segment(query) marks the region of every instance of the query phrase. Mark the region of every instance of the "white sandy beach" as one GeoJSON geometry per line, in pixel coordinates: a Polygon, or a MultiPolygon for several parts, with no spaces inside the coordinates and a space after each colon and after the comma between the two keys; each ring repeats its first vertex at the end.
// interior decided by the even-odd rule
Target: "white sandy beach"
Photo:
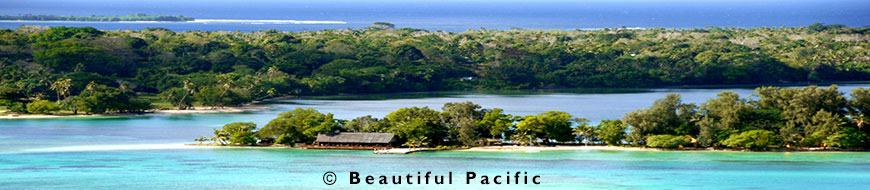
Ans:
{"type": "Polygon", "coordinates": [[[280,24],[347,24],[347,22],[339,21],[322,21],[300,20],[250,20],[228,19],[195,19],[192,21],[186,21],[189,23],[257,23],[280,24]]]}
{"type": "Polygon", "coordinates": [[[274,109],[273,107],[252,105],[245,105],[247,106],[217,108],[211,107],[194,107],[193,109],[183,110],[154,110],[141,114],[96,114],[86,115],[82,114],[78,115],[24,115],[12,114],[4,116],[0,116],[0,119],[43,119],[66,118],[74,118],[97,117],[121,117],[138,116],[158,114],[198,114],[221,113],[236,113],[267,110],[274,109]]]}
{"type": "Polygon", "coordinates": [[[249,106],[231,107],[216,108],[214,107],[194,107],[193,109],[183,110],[156,110],[152,113],[163,114],[191,114],[214,113],[237,113],[255,111],[259,111],[273,109],[273,107],[266,106],[262,106],[248,105],[249,106]]]}
{"type": "Polygon", "coordinates": [[[458,150],[458,151],[481,152],[527,152],[550,151],[563,151],[586,150],[602,150],[621,151],[625,150],[648,151],[661,151],[658,149],[651,148],[629,147],[605,146],[482,146],[480,147],[474,147],[467,149],[458,150]]]}

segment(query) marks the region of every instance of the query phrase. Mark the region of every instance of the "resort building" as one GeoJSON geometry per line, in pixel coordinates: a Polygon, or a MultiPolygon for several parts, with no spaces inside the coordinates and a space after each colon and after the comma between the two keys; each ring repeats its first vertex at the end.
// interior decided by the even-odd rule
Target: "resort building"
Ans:
{"type": "Polygon", "coordinates": [[[319,133],[315,141],[315,145],[306,147],[309,148],[344,149],[370,149],[391,148],[397,141],[397,137],[392,133],[369,133],[347,132],[340,132],[338,133],[319,133]]]}

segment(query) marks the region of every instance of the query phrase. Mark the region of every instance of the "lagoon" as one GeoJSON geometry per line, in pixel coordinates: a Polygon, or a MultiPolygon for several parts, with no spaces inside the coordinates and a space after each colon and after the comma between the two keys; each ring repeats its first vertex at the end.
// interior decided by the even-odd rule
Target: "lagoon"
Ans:
{"type": "MultiPolygon", "coordinates": [[[[668,152],[628,151],[480,152],[428,152],[405,155],[376,155],[368,151],[312,150],[250,148],[211,148],[182,146],[197,137],[211,134],[212,130],[230,122],[250,121],[262,126],[279,113],[301,107],[332,113],[342,120],[364,115],[381,117],[401,107],[422,106],[438,109],[446,102],[472,101],[488,108],[504,108],[507,113],[518,115],[536,114],[549,110],[565,111],[577,117],[585,117],[596,123],[606,119],[617,119],[627,112],[647,107],[654,101],[670,93],[680,93],[685,102],[701,103],[723,90],[732,90],[747,98],[753,92],[752,88],[680,88],[599,90],[563,90],[480,92],[447,92],[305,97],[269,103],[273,110],[226,114],[153,115],[121,117],[15,120],[0,120],[0,186],[4,189],[215,189],[269,189],[330,188],[379,189],[385,186],[363,184],[349,185],[349,171],[355,171],[368,175],[402,175],[419,172],[454,173],[454,185],[390,185],[389,188],[430,189],[481,187],[502,189],[539,188],[571,189],[584,188],[645,189],[728,189],[732,188],[785,189],[870,189],[870,153],[859,152],[819,153],[668,152]],[[465,185],[464,173],[470,171],[483,175],[498,175],[519,170],[542,176],[542,185],[465,185]],[[338,181],[332,187],[322,183],[322,174],[328,171],[336,172],[338,181]]],[[[857,87],[870,87],[866,84],[841,85],[840,90],[847,93],[857,87]]]]}

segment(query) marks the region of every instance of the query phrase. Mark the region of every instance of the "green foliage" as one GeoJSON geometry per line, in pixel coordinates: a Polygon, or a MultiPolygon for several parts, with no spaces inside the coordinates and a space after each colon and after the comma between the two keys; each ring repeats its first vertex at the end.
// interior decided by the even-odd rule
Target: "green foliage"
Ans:
{"type": "Polygon", "coordinates": [[[389,113],[385,118],[390,122],[391,130],[398,138],[411,142],[414,146],[419,146],[425,143],[430,142],[435,145],[439,145],[446,136],[448,132],[446,127],[440,123],[440,113],[427,107],[413,107],[411,108],[400,108],[399,110],[389,113]]]}
{"type": "MultiPolygon", "coordinates": [[[[816,86],[810,86],[802,88],[794,88],[762,87],[755,90],[761,98],[757,104],[759,108],[766,109],[777,109],[782,110],[781,114],[786,121],[784,125],[779,131],[785,143],[795,145],[801,141],[801,136],[806,137],[812,135],[812,133],[803,133],[802,129],[811,128],[810,125],[815,125],[813,118],[823,111],[830,114],[842,116],[846,112],[847,101],[841,92],[837,91],[838,86],[832,85],[827,88],[820,88],[816,86]]],[[[831,133],[825,133],[824,136],[831,133]]]]}
{"type": "Polygon", "coordinates": [[[476,125],[491,133],[488,134],[494,137],[510,137],[512,133],[515,129],[513,128],[513,124],[516,119],[512,115],[508,114],[504,114],[504,110],[500,108],[493,108],[490,112],[486,112],[481,120],[477,121],[476,125]]]}
{"type": "Polygon", "coordinates": [[[52,42],[36,44],[40,49],[33,53],[33,59],[38,63],[42,65],[55,70],[68,72],[73,71],[79,71],[92,72],[107,75],[126,75],[123,65],[119,63],[117,57],[107,54],[102,48],[96,47],[88,46],[76,41],[59,41],[57,42],[52,42]]]}
{"type": "Polygon", "coordinates": [[[333,114],[323,114],[313,109],[296,108],[296,110],[280,113],[277,118],[272,120],[262,129],[257,132],[257,136],[261,139],[276,139],[275,143],[278,144],[305,143],[309,143],[314,141],[318,133],[325,132],[332,132],[340,129],[338,122],[334,118],[333,114]]]}
{"type": "Polygon", "coordinates": [[[80,93],[73,104],[79,111],[83,111],[90,114],[117,113],[141,113],[152,108],[151,104],[146,101],[138,100],[134,99],[134,94],[129,91],[98,84],[92,82],[86,86],[84,90],[80,93]]]}
{"type": "Polygon", "coordinates": [[[651,108],[647,109],[643,109],[631,112],[625,115],[622,120],[631,127],[631,132],[629,136],[629,140],[637,145],[642,142],[644,137],[650,135],[666,134],[677,135],[688,135],[697,133],[697,126],[691,122],[696,116],[696,106],[693,104],[686,104],[682,103],[681,98],[678,94],[670,94],[662,99],[656,100],[651,108]]]}
{"type": "Polygon", "coordinates": [[[481,109],[481,106],[468,101],[465,102],[453,102],[445,103],[442,109],[441,116],[441,121],[445,124],[448,129],[450,134],[457,134],[456,137],[458,141],[467,146],[479,145],[481,134],[488,134],[491,132],[477,125],[477,122],[484,118],[485,111],[481,109]]]}
{"type": "Polygon", "coordinates": [[[381,133],[388,132],[391,127],[388,121],[375,118],[370,115],[358,117],[350,121],[345,122],[342,126],[343,130],[354,132],[368,132],[381,133]]]}
{"type": "MultiPolygon", "coordinates": [[[[673,30],[668,29],[547,31],[519,30],[475,30],[457,33],[411,29],[393,29],[395,24],[375,23],[363,30],[331,30],[292,33],[270,30],[249,33],[231,32],[175,32],[160,28],[149,28],[137,31],[102,31],[88,27],[42,27],[24,26],[17,30],[0,30],[0,87],[14,87],[10,103],[39,99],[59,100],[79,94],[89,82],[120,88],[120,83],[127,83],[134,93],[160,94],[177,109],[185,109],[192,103],[184,94],[207,92],[192,100],[218,107],[236,105],[278,96],[478,89],[508,89],[606,87],[648,87],[682,85],[741,84],[814,81],[870,80],[870,66],[864,58],[868,52],[865,29],[819,24],[807,27],[738,29],[716,28],[673,30]],[[61,78],[70,79],[69,88],[61,93],[49,87],[61,78]],[[168,94],[183,94],[169,98],[168,94]]],[[[798,141],[800,130],[816,112],[795,110],[804,102],[777,104],[789,107],[763,107],[768,110],[782,110],[784,120],[794,120],[784,125],[791,144],[798,141]]],[[[653,126],[641,133],[689,133],[700,130],[694,122],[663,121],[663,127],[653,126]]],[[[82,16],[102,21],[143,18],[152,19],[189,19],[184,17],[137,14],[112,18],[82,16]]],[[[716,116],[710,116],[710,124],[729,123],[716,116]]],[[[824,110],[843,115],[842,110],[824,110]]],[[[634,126],[636,119],[627,122],[634,126]]]]}
{"type": "Polygon", "coordinates": [[[12,102],[8,107],[11,112],[22,113],[27,113],[26,104],[25,104],[21,102],[12,102]]]}
{"type": "Polygon", "coordinates": [[[597,136],[600,131],[596,126],[589,125],[589,123],[588,119],[583,118],[579,118],[574,121],[577,125],[573,130],[573,135],[577,135],[579,137],[578,139],[586,145],[593,141],[598,141],[597,136]]]}
{"type": "Polygon", "coordinates": [[[78,38],[97,37],[106,33],[91,27],[61,27],[53,27],[41,33],[31,35],[30,39],[34,41],[58,41],[74,37],[78,38]]]}
{"type": "Polygon", "coordinates": [[[604,120],[597,127],[599,131],[597,137],[602,141],[608,145],[614,146],[615,145],[621,145],[624,138],[625,140],[625,131],[626,127],[624,123],[620,120],[604,120]]]}
{"type": "Polygon", "coordinates": [[[852,122],[856,124],[858,128],[870,129],[870,127],[863,127],[869,125],[865,123],[870,123],[870,89],[858,88],[852,90],[851,97],[848,104],[849,112],[852,118],[852,122]]]}
{"type": "Polygon", "coordinates": [[[549,111],[536,115],[524,116],[516,126],[516,132],[513,138],[515,140],[525,140],[529,137],[540,139],[545,143],[551,143],[551,140],[562,142],[574,140],[574,137],[572,133],[572,116],[566,112],[556,111],[549,111]]]}
{"type": "Polygon", "coordinates": [[[647,137],[646,141],[646,145],[650,147],[661,148],[676,148],[687,145],[691,143],[691,139],[685,136],[673,135],[655,135],[647,137]]]}
{"type": "Polygon", "coordinates": [[[187,90],[182,88],[172,88],[160,94],[160,97],[171,104],[171,105],[180,110],[185,110],[189,108],[193,107],[193,103],[195,99],[193,92],[191,90],[187,90]]]}
{"type": "Polygon", "coordinates": [[[854,128],[848,127],[844,127],[835,133],[827,137],[823,142],[826,146],[833,147],[856,147],[867,146],[867,142],[870,141],[870,137],[863,131],[857,130],[854,128]]]}
{"type": "Polygon", "coordinates": [[[249,122],[233,122],[235,123],[230,123],[223,126],[222,131],[229,134],[230,138],[229,137],[229,142],[233,144],[253,144],[257,142],[253,132],[256,128],[256,124],[249,122]]]}
{"type": "Polygon", "coordinates": [[[58,107],[57,103],[47,100],[37,100],[30,103],[26,104],[26,108],[27,112],[41,114],[48,114],[54,112],[59,111],[59,107],[58,107]]]}
{"type": "Polygon", "coordinates": [[[740,99],[738,94],[730,91],[725,91],[718,94],[716,99],[710,99],[700,107],[700,111],[703,116],[698,124],[700,128],[698,139],[699,144],[707,147],[712,146],[724,140],[734,131],[741,130],[746,124],[742,122],[748,121],[749,114],[754,110],[752,106],[748,104],[748,100],[740,99]]]}
{"type": "Polygon", "coordinates": [[[752,130],[737,134],[733,134],[721,143],[729,147],[742,149],[761,150],[765,150],[769,148],[769,146],[776,145],[779,141],[777,135],[770,131],[764,130],[752,130]]]}

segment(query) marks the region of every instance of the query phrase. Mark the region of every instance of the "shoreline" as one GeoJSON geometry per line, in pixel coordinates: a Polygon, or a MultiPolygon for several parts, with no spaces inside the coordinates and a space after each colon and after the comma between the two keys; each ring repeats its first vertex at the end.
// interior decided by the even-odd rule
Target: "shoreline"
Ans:
{"type": "Polygon", "coordinates": [[[260,111],[275,109],[276,108],[270,106],[250,105],[243,105],[245,106],[227,107],[218,108],[212,107],[194,107],[194,109],[182,110],[173,109],[161,110],[152,110],[142,113],[130,113],[108,114],[95,114],[87,115],[83,114],[75,115],[65,115],[67,114],[60,115],[32,114],[24,115],[12,114],[4,116],[0,116],[0,119],[14,120],[17,119],[53,119],[76,118],[86,118],[109,117],[131,117],[142,116],[165,115],[200,114],[229,113],[238,113],[260,111]]]}
{"type": "Polygon", "coordinates": [[[587,150],[610,151],[641,151],[664,152],[740,152],[763,153],[772,153],[776,152],[783,153],[794,153],[798,152],[805,153],[827,153],[850,152],[870,152],[869,150],[838,149],[807,148],[805,149],[785,149],[763,150],[751,150],[731,149],[693,148],[675,149],[661,148],[639,147],[628,147],[614,146],[594,145],[590,146],[578,145],[537,146],[518,146],[513,145],[509,146],[482,146],[459,150],[457,151],[474,152],[529,152],[552,151],[576,151],[587,150]]]}
{"type": "MultiPolygon", "coordinates": [[[[511,146],[483,146],[467,148],[444,149],[428,148],[419,148],[413,149],[402,147],[372,151],[373,154],[408,154],[420,152],[458,152],[481,153],[528,153],[551,152],[582,151],[632,151],[655,152],[675,152],[698,153],[782,153],[786,154],[795,153],[868,153],[868,150],[860,150],[806,149],[755,151],[731,149],[669,149],[638,147],[599,146],[586,146],[582,145],[572,146],[568,145],[546,146],[511,146]]],[[[21,150],[13,153],[35,153],[58,152],[79,152],[102,151],[145,150],[195,149],[205,148],[210,149],[283,149],[308,150],[308,148],[294,147],[286,145],[221,145],[209,143],[197,144],[199,143],[171,143],[169,144],[130,144],[108,145],[78,145],[54,147],[44,147],[21,150]]],[[[343,151],[348,151],[348,149],[309,149],[312,150],[343,151]]],[[[354,150],[357,151],[370,151],[372,150],[354,150]]]]}
{"type": "MultiPolygon", "coordinates": [[[[482,146],[467,148],[444,149],[424,148],[411,149],[404,147],[400,147],[384,150],[385,151],[393,151],[404,152],[400,154],[419,152],[448,151],[465,152],[486,152],[490,153],[501,152],[510,152],[515,153],[524,152],[529,153],[559,151],[638,151],[661,152],[725,152],[734,153],[738,152],[753,153],[836,153],[859,152],[870,152],[867,150],[847,150],[825,149],[804,149],[774,150],[758,151],[731,149],[672,149],[639,147],[631,147],[609,146],[596,145],[590,146],[578,145],[574,146],[570,145],[544,146],[522,146],[510,145],[508,146],[482,146]]],[[[299,149],[307,149],[283,145],[270,145],[266,146],[260,145],[219,145],[207,143],[208,144],[184,144],[184,146],[214,148],[276,148],[299,149]]],[[[321,149],[324,150],[352,150],[350,149],[321,149]]],[[[387,153],[391,155],[396,153],[387,153]]]]}

